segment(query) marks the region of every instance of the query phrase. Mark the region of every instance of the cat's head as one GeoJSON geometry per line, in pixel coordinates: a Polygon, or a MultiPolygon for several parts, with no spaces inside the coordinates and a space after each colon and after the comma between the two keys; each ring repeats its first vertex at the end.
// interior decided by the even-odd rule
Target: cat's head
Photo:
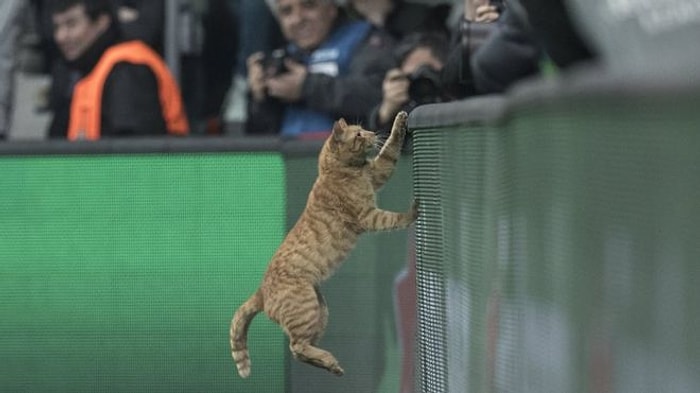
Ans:
{"type": "Polygon", "coordinates": [[[330,135],[326,145],[331,154],[339,161],[353,165],[356,164],[364,164],[367,157],[375,148],[378,141],[377,137],[375,133],[364,129],[358,125],[348,125],[345,120],[342,118],[334,123],[332,134],[330,135]]]}

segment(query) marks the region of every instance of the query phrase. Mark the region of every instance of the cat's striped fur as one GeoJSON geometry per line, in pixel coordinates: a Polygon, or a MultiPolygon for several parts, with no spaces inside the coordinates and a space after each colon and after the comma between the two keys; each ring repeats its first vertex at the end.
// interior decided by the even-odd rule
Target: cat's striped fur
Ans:
{"type": "Polygon", "coordinates": [[[251,371],[250,359],[247,347],[247,333],[250,322],[258,312],[264,311],[270,319],[278,323],[289,337],[291,351],[296,359],[341,375],[345,373],[331,353],[316,346],[326,327],[329,310],[318,287],[344,260],[363,232],[407,228],[418,216],[416,201],[406,214],[377,209],[375,193],[390,177],[398,160],[406,131],[407,113],[401,112],[396,116],[390,136],[376,157],[368,158],[377,141],[376,135],[355,125],[348,125],[342,118],[334,124],[332,133],[325,142],[319,157],[319,174],[309,196],[305,209],[272,258],[259,289],[235,312],[230,329],[230,341],[233,357],[241,377],[248,377],[251,371]]]}

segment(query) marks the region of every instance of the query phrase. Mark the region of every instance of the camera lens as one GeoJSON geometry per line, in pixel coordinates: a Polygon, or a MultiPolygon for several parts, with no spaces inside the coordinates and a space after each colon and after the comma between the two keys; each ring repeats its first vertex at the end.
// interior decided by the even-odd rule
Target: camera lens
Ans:
{"type": "Polygon", "coordinates": [[[430,103],[440,102],[442,97],[442,92],[439,72],[428,66],[422,66],[409,76],[410,83],[409,90],[409,95],[416,105],[420,105],[430,103]]]}

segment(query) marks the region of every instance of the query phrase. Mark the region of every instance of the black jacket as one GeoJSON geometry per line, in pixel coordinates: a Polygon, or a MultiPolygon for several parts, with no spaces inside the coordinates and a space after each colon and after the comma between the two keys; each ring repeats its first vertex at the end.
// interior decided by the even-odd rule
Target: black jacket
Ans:
{"type": "Polygon", "coordinates": [[[486,23],[464,22],[460,30],[460,35],[455,41],[455,45],[445,65],[443,72],[443,83],[447,85],[458,86],[461,92],[455,91],[456,96],[466,97],[478,94],[484,94],[502,92],[508,88],[512,83],[520,79],[538,73],[542,53],[538,44],[530,33],[510,11],[506,10],[496,22],[486,23]],[[473,43],[478,39],[478,44],[473,43]],[[478,33],[478,37],[473,36],[478,33]]]}
{"type": "MultiPolygon", "coordinates": [[[[445,83],[461,83],[464,96],[505,92],[513,83],[540,72],[540,64],[545,55],[555,65],[562,69],[597,58],[587,44],[577,33],[561,0],[513,0],[507,2],[508,7],[497,22],[490,24],[493,30],[483,44],[477,50],[472,50],[464,45],[465,40],[459,40],[446,65],[444,73],[445,83]]],[[[463,30],[459,33],[463,35],[469,32],[463,30]]]]}

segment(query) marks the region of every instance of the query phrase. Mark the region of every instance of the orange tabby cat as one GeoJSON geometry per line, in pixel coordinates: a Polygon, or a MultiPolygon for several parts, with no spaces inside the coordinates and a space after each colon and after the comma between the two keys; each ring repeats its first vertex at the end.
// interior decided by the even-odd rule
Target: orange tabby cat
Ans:
{"type": "Polygon", "coordinates": [[[407,113],[401,112],[396,116],[390,136],[378,155],[371,160],[368,156],[377,142],[376,134],[355,125],[349,125],[342,119],[336,122],[320,153],[319,160],[319,174],[309,196],[305,209],[272,258],[259,288],[236,312],[231,323],[230,336],[232,355],[241,377],[246,378],[250,373],[250,360],[247,348],[247,332],[251,321],[258,312],[264,311],[269,318],[281,326],[289,338],[291,352],[296,359],[327,370],[337,375],[343,375],[344,371],[331,353],[316,346],[325,329],[328,316],[327,306],[319,290],[320,283],[329,277],[342,262],[356,243],[362,232],[407,228],[418,216],[416,201],[408,213],[389,212],[376,208],[375,192],[390,178],[398,159],[406,131],[407,113]]]}

